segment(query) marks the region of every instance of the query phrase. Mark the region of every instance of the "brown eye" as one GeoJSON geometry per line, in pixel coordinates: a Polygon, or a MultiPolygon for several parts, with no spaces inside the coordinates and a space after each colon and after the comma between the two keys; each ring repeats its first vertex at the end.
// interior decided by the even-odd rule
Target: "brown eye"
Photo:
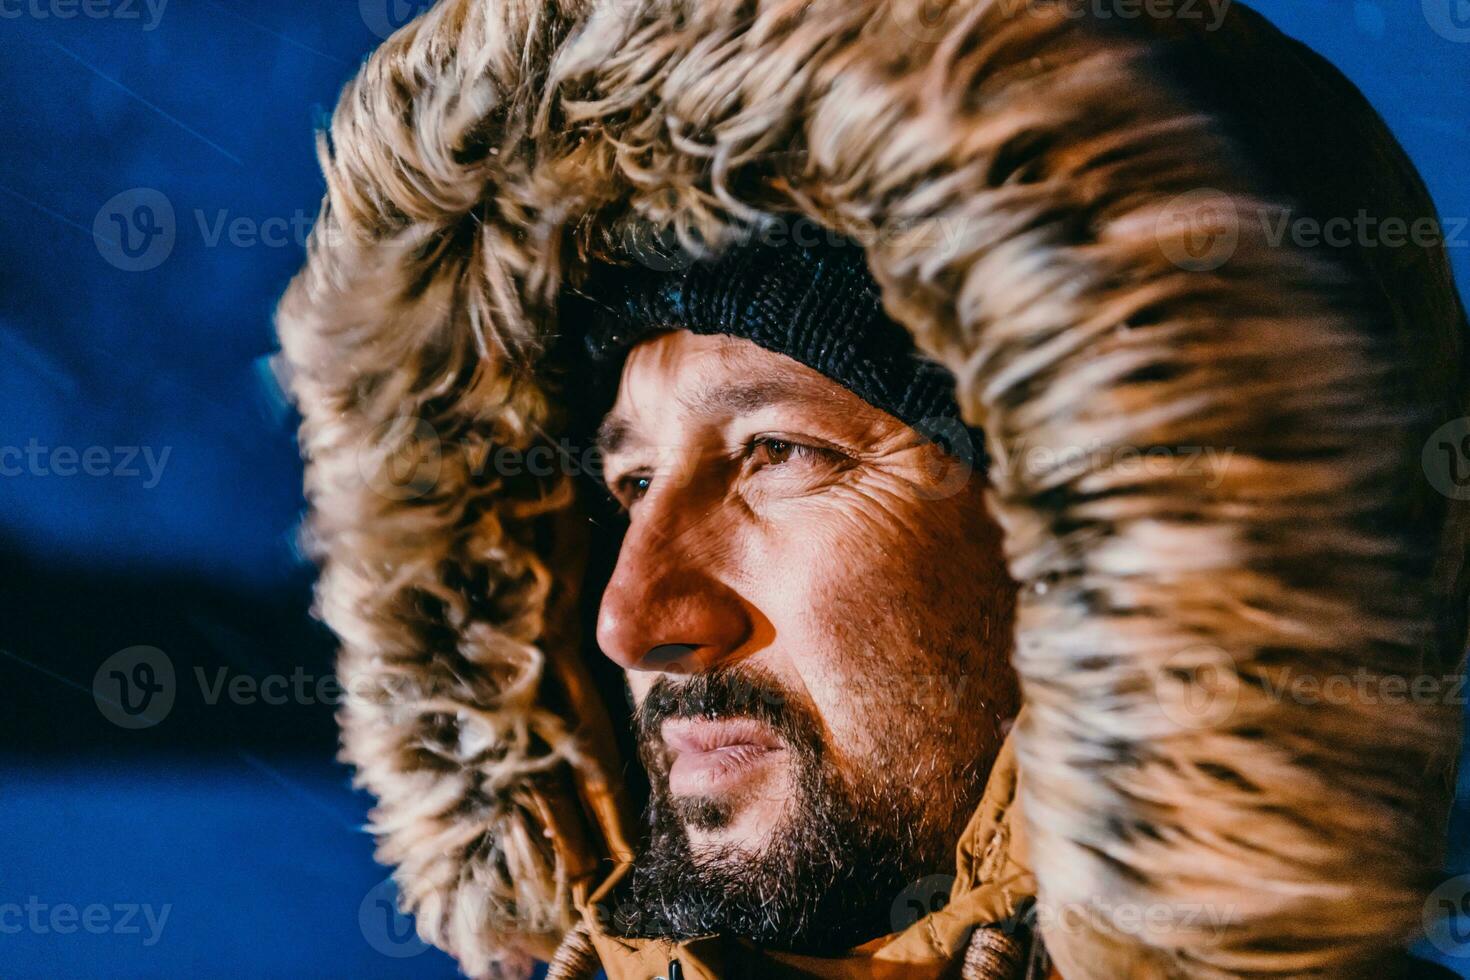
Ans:
{"type": "Polygon", "coordinates": [[[795,444],[787,441],[775,439],[767,439],[759,442],[756,447],[763,452],[765,462],[772,464],[779,464],[787,462],[795,451],[795,444]]]}
{"type": "Polygon", "coordinates": [[[846,462],[848,458],[845,454],[831,448],[816,446],[781,438],[765,436],[756,438],[748,444],[747,455],[758,464],[765,466],[775,466],[798,461],[815,464],[821,462],[836,464],[846,462]]]}

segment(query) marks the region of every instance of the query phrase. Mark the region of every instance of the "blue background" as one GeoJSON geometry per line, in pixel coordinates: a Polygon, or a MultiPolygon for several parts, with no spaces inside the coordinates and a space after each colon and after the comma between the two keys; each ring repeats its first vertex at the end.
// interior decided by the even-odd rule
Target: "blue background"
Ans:
{"type": "MultiPolygon", "coordinates": [[[[232,0],[175,0],[160,9],[130,0],[3,0],[0,12],[0,446],[37,447],[49,472],[0,477],[0,911],[7,904],[169,906],[161,933],[60,933],[47,926],[0,934],[0,974],[8,978],[209,976],[426,977],[456,975],[448,958],[402,938],[405,923],[390,921],[364,821],[367,802],[335,761],[330,705],[312,698],[285,705],[210,703],[192,676],[328,675],[331,641],[306,615],[311,574],[293,542],[302,504],[293,415],[269,376],[273,305],[296,267],[322,190],[311,134],[364,54],[416,8],[395,0],[290,5],[232,0]],[[178,672],[178,701],[162,724],[132,732],[109,724],[92,698],[92,677],[109,654],[142,643],[164,650],[178,672]],[[174,215],[172,239],[138,254],[137,205],[163,196],[174,215]],[[54,448],[103,446],[109,475],[61,475],[54,448]],[[152,475],[141,452],[126,473],[126,447],[145,448],[162,468],[152,475]]],[[[1445,218],[1470,216],[1470,40],[1434,28],[1426,10],[1438,2],[1470,23],[1467,0],[1273,0],[1254,5],[1333,60],[1364,89],[1421,167],[1445,218]]],[[[1464,781],[1452,844],[1455,869],[1469,864],[1464,781]]],[[[1470,282],[1470,248],[1452,249],[1460,283],[1470,282]]],[[[1470,959],[1450,962],[1470,976],[1470,959]]]]}

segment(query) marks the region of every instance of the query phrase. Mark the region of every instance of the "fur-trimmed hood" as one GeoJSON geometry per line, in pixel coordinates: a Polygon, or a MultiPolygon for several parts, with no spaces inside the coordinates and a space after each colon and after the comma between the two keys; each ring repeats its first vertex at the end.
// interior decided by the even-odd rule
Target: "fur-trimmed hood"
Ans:
{"type": "Polygon", "coordinates": [[[1415,928],[1439,864],[1460,715],[1448,699],[1282,697],[1282,678],[1442,676],[1460,669],[1466,621],[1465,517],[1419,462],[1431,431],[1467,413],[1463,313],[1439,247],[1307,249],[1272,235],[1282,220],[1433,215],[1421,182],[1376,115],[1338,73],[1237,3],[1214,31],[1210,16],[1100,20],[1066,0],[444,0],[377,50],[344,93],[320,149],[329,188],[307,261],[278,311],[283,356],[300,409],[320,613],[341,638],[343,754],[378,800],[372,828],[422,934],[478,976],[518,950],[545,956],[574,925],[590,888],[629,853],[635,822],[582,616],[587,528],[572,475],[516,475],[485,460],[555,441],[569,423],[557,353],[578,324],[558,320],[559,299],[595,261],[650,260],[640,243],[673,240],[707,253],[776,215],[802,214],[863,243],[890,314],[957,377],[959,404],[995,459],[990,497],[1019,593],[1015,655],[1027,708],[1013,738],[1030,859],[1043,908],[1169,910],[1161,917],[1093,915],[1044,935],[1064,977],[1347,976],[1376,971],[1415,928]],[[1142,453],[1229,452],[1218,472],[1136,465],[1142,453]],[[1205,931],[1187,911],[1229,910],[1205,931]]]}

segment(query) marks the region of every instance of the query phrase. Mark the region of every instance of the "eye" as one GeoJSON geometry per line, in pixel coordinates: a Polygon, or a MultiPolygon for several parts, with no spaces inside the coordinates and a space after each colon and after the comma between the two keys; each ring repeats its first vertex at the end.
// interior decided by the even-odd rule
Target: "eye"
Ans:
{"type": "Polygon", "coordinates": [[[798,450],[798,444],[785,440],[765,438],[754,440],[751,448],[753,456],[760,461],[769,464],[778,464],[787,462],[798,450]]]}
{"type": "Polygon", "coordinates": [[[747,456],[758,464],[766,466],[778,466],[795,460],[804,461],[837,463],[847,459],[846,454],[829,447],[806,444],[775,436],[758,436],[748,443],[747,456]]]}
{"type": "Polygon", "coordinates": [[[646,473],[632,473],[617,478],[609,488],[609,493],[622,510],[627,511],[631,505],[643,497],[651,486],[652,478],[646,473]]]}

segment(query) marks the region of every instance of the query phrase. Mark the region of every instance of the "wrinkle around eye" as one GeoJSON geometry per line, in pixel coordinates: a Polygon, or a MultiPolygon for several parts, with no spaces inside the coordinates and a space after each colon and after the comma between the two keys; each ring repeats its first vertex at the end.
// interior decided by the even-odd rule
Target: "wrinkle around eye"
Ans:
{"type": "Polygon", "coordinates": [[[838,453],[807,455],[799,458],[794,456],[782,462],[748,465],[740,475],[737,486],[738,494],[753,511],[758,513],[767,505],[786,500],[796,500],[816,495],[850,482],[857,471],[857,461],[838,453]]]}
{"type": "Polygon", "coordinates": [[[635,503],[643,497],[651,487],[653,479],[652,474],[635,472],[618,476],[604,483],[604,490],[622,512],[627,513],[635,503]]]}

